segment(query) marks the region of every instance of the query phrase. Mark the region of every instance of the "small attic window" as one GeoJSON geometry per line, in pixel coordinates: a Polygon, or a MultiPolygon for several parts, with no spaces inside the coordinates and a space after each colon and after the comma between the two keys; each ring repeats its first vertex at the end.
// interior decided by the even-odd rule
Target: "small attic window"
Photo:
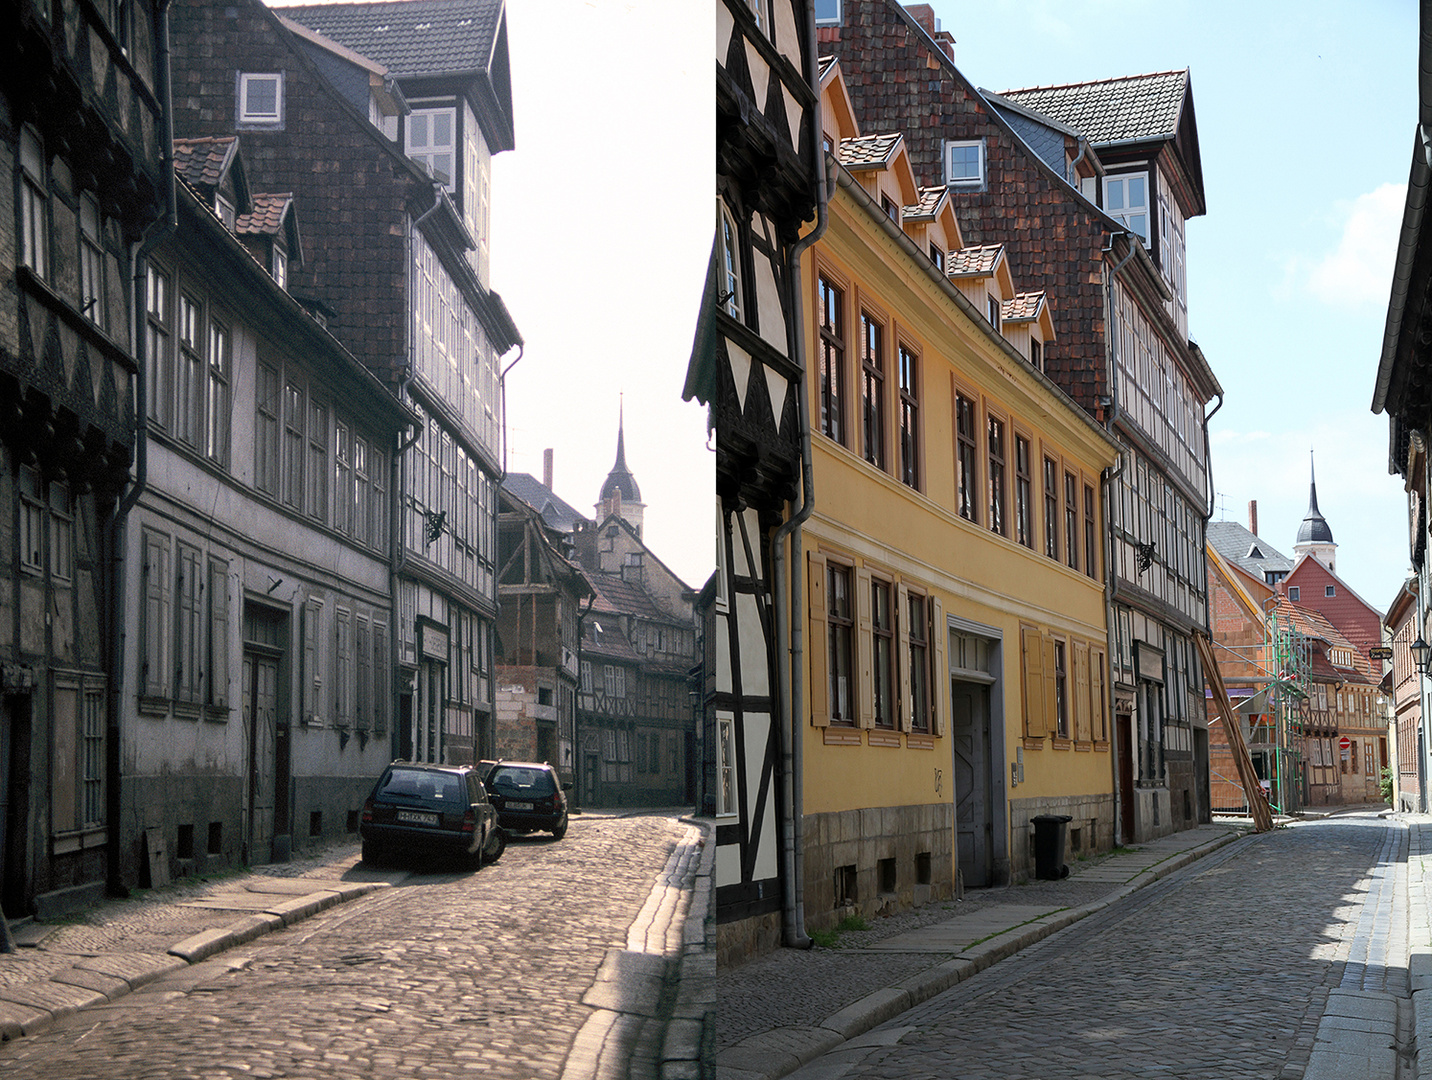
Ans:
{"type": "Polygon", "coordinates": [[[985,184],[985,145],[983,139],[972,140],[946,141],[944,154],[946,182],[948,186],[963,188],[980,188],[985,184]]]}
{"type": "Polygon", "coordinates": [[[1258,545],[1256,543],[1251,545],[1246,557],[1246,558],[1261,559],[1265,557],[1258,545]]]}
{"type": "Polygon", "coordinates": [[[271,275],[280,288],[287,290],[287,256],[286,251],[280,244],[275,243],[272,250],[271,275]]]}
{"type": "Polygon", "coordinates": [[[1033,367],[1038,370],[1043,371],[1042,344],[1039,339],[1031,337],[1030,342],[1030,360],[1033,367]]]}
{"type": "Polygon", "coordinates": [[[887,216],[898,225],[900,221],[900,207],[887,195],[881,194],[881,206],[882,210],[887,216]]]}
{"type": "Polygon", "coordinates": [[[239,124],[280,125],[283,121],[283,73],[240,73],[238,90],[239,106],[237,112],[239,124]]]}
{"type": "Polygon", "coordinates": [[[216,195],[215,204],[215,212],[226,228],[231,234],[235,229],[236,219],[235,206],[221,195],[216,195]]]}
{"type": "Polygon", "coordinates": [[[1000,332],[1001,327],[1000,314],[1000,301],[998,297],[987,294],[988,316],[989,321],[992,328],[996,333],[1000,332]]]}
{"type": "Polygon", "coordinates": [[[815,22],[817,26],[838,26],[842,24],[842,0],[815,0],[814,4],[815,22]]]}

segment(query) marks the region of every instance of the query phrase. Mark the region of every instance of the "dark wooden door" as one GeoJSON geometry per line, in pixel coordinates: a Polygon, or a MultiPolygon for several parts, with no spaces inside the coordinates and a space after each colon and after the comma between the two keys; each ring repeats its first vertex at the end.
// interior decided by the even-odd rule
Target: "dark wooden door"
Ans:
{"type": "Polygon", "coordinates": [[[992,884],[992,815],[990,805],[990,737],[987,687],[954,681],[952,685],[951,711],[954,746],[954,791],[957,827],[956,841],[959,867],[966,887],[986,887],[992,884]]]}
{"type": "Polygon", "coordinates": [[[1134,782],[1132,729],[1133,717],[1129,714],[1116,715],[1116,725],[1118,736],[1119,770],[1120,776],[1120,826],[1121,842],[1127,844],[1134,840],[1134,782]]]}
{"type": "Polygon", "coordinates": [[[277,695],[279,662],[277,658],[246,652],[243,659],[243,712],[247,750],[248,826],[246,841],[246,860],[250,863],[269,861],[272,857],[277,795],[277,695]]]}

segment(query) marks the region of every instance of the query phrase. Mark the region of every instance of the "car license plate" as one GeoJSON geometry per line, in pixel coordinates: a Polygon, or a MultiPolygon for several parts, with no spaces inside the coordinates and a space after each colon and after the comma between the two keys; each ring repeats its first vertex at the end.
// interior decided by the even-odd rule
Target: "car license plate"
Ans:
{"type": "Polygon", "coordinates": [[[438,815],[434,813],[400,809],[397,812],[397,821],[401,823],[434,826],[438,824],[438,815]]]}
{"type": "Polygon", "coordinates": [[[507,803],[507,808],[511,810],[517,810],[530,811],[534,809],[534,804],[531,802],[511,801],[507,803]]]}

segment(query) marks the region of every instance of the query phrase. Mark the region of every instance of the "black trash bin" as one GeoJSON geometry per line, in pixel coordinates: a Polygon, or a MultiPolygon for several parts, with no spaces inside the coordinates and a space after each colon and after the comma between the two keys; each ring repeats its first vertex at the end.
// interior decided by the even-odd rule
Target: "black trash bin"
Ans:
{"type": "Polygon", "coordinates": [[[1035,830],[1035,877],[1046,880],[1058,880],[1068,876],[1070,870],[1064,861],[1066,828],[1072,817],[1068,815],[1037,815],[1032,819],[1035,830]]]}

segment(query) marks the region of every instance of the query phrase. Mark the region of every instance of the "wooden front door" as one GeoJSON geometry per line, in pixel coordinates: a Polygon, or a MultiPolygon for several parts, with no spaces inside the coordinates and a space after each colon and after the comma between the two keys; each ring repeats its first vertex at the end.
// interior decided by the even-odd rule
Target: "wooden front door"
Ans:
{"type": "Polygon", "coordinates": [[[243,712],[247,762],[248,826],[245,841],[245,861],[251,864],[270,861],[272,855],[278,787],[277,720],[278,658],[245,651],[243,659],[243,712]]]}
{"type": "Polygon", "coordinates": [[[954,791],[957,832],[956,836],[958,865],[966,887],[987,887],[992,884],[992,834],[993,814],[990,805],[990,728],[987,687],[964,682],[952,681],[951,711],[954,752],[954,791]]]}
{"type": "Polygon", "coordinates": [[[1120,843],[1131,844],[1135,838],[1135,817],[1133,743],[1132,731],[1133,715],[1125,713],[1116,715],[1116,725],[1118,741],[1120,788],[1120,843]]]}

